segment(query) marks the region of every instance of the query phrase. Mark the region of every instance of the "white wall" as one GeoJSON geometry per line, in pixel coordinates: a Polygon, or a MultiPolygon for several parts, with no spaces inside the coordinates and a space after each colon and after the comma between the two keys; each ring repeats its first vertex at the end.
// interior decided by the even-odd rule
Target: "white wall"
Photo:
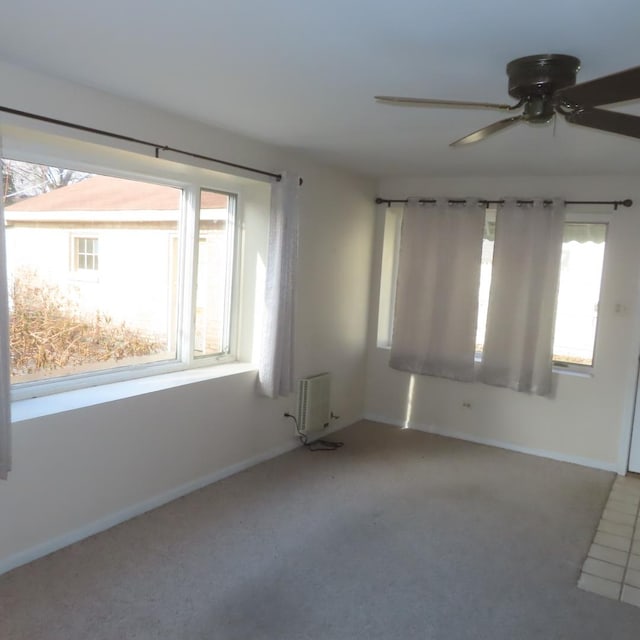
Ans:
{"type": "Polygon", "coordinates": [[[6,228],[6,239],[8,250],[7,268],[10,283],[15,275],[35,273],[36,282],[47,282],[52,288],[57,287],[66,298],[76,303],[83,314],[94,318],[96,311],[108,314],[115,323],[125,322],[128,326],[165,339],[170,331],[171,276],[177,256],[171,253],[171,240],[176,237],[176,231],[153,227],[128,229],[89,227],[22,227],[16,225],[6,228]],[[99,250],[99,267],[96,271],[80,272],[75,269],[73,253],[75,237],[97,238],[99,250]],[[141,260],[141,247],[145,249],[141,260]]]}
{"type": "MultiPolygon", "coordinates": [[[[115,515],[241,463],[293,445],[292,424],[281,416],[285,410],[295,411],[295,399],[268,400],[255,394],[255,371],[15,423],[13,427],[13,469],[7,482],[0,482],[0,571],[25,560],[115,515]]],[[[337,425],[347,425],[362,416],[372,246],[374,229],[374,183],[311,163],[307,158],[93,90],[71,85],[0,63],[0,83],[12,89],[3,96],[3,105],[108,130],[278,172],[284,168],[301,173],[305,181],[300,196],[300,256],[296,318],[296,375],[303,376],[327,370],[334,374],[332,405],[341,418],[337,425]]]]}
{"type": "MultiPolygon", "coordinates": [[[[376,348],[376,336],[379,266],[373,269],[370,336],[365,407],[367,416],[398,424],[404,424],[478,441],[492,443],[617,470],[625,470],[639,345],[638,293],[640,222],[640,187],[636,178],[574,177],[531,177],[527,178],[389,179],[380,183],[379,194],[386,198],[403,198],[407,196],[476,196],[494,199],[503,195],[530,196],[558,196],[573,200],[599,200],[632,198],[636,204],[630,209],[621,208],[612,215],[607,242],[596,352],[596,364],[593,377],[555,375],[555,398],[547,399],[478,384],[461,383],[423,376],[414,376],[412,397],[410,402],[411,375],[388,368],[389,350],[376,348]]],[[[380,263],[381,225],[384,209],[381,205],[378,212],[377,252],[376,265],[380,263]]]]}

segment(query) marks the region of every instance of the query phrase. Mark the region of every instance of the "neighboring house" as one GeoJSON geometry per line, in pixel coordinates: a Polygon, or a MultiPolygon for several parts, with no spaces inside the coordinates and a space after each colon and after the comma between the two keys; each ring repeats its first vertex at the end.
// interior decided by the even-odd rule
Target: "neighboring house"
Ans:
{"type": "MultiPolygon", "coordinates": [[[[122,323],[165,345],[168,353],[175,351],[178,285],[178,223],[181,213],[181,190],[177,188],[105,176],[96,175],[38,196],[27,198],[6,208],[9,283],[16,278],[30,278],[57,290],[75,305],[79,313],[90,316],[100,313],[109,317],[113,323],[122,323]]],[[[196,299],[196,321],[200,328],[196,338],[202,351],[214,352],[220,349],[221,322],[220,301],[224,301],[224,279],[215,275],[224,272],[229,196],[219,193],[203,192],[200,215],[198,287],[196,299]]]]}

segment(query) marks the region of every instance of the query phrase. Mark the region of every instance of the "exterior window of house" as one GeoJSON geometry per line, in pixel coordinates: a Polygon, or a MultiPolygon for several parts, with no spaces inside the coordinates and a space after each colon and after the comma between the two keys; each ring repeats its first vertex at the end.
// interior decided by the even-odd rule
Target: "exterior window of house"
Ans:
{"type": "MultiPolygon", "coordinates": [[[[570,221],[565,223],[558,297],[557,302],[553,354],[554,364],[561,367],[582,369],[594,366],[597,325],[607,229],[607,222],[570,221]]],[[[401,209],[391,208],[386,211],[383,249],[378,324],[378,347],[389,347],[391,342],[395,271],[399,249],[401,209]]],[[[476,346],[477,359],[481,359],[486,326],[491,279],[495,224],[495,211],[487,210],[485,224],[485,233],[483,241],[476,346]]]]}
{"type": "Polygon", "coordinates": [[[191,184],[117,177],[7,159],[2,160],[7,246],[7,268],[10,314],[11,378],[16,398],[52,392],[55,385],[86,386],[88,380],[107,373],[132,377],[182,369],[232,358],[234,291],[236,260],[236,196],[191,184]],[[69,265],[69,236],[73,258],[69,265]],[[101,277],[91,277],[99,269],[101,277]]]}
{"type": "Polygon", "coordinates": [[[74,266],[76,270],[85,270],[98,271],[98,238],[74,237],[74,266]]]}

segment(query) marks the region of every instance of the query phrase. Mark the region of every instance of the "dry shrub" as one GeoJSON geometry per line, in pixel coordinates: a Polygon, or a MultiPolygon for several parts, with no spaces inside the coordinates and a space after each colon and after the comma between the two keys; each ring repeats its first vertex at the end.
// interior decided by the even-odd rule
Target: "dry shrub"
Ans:
{"type": "Polygon", "coordinates": [[[10,338],[12,375],[25,375],[41,370],[50,370],[65,367],[80,367],[87,364],[153,354],[162,347],[156,340],[128,327],[125,323],[113,324],[109,317],[99,311],[90,319],[79,311],[76,304],[61,292],[59,288],[39,280],[33,273],[21,273],[15,277],[10,293],[11,302],[10,313],[10,338]]]}

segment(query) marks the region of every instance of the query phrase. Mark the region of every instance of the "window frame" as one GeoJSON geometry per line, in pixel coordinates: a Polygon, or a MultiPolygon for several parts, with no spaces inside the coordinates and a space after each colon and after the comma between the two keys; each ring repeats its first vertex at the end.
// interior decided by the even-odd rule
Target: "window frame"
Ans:
{"type": "Polygon", "coordinates": [[[99,270],[99,238],[95,235],[87,236],[89,235],[72,234],[72,258],[73,272],[80,272],[97,273],[99,270]],[[91,257],[94,266],[90,267],[85,266],[81,267],[79,263],[82,255],[86,261],[87,257],[91,257]],[[85,244],[89,240],[92,244],[92,251],[80,251],[80,245],[84,240],[85,244]]]}
{"type": "MultiPolygon", "coordinates": [[[[393,329],[393,314],[395,295],[395,282],[399,257],[402,207],[397,205],[383,209],[380,222],[381,228],[380,253],[379,257],[380,271],[378,281],[379,289],[376,337],[376,346],[380,349],[390,349],[393,329]],[[387,236],[387,228],[393,235],[391,241],[387,236]],[[392,271],[385,274],[385,265],[392,271]],[[392,216],[398,218],[393,222],[389,222],[392,216]],[[387,250],[392,250],[393,255],[387,255],[387,250]],[[383,283],[391,277],[391,283],[383,283]]],[[[602,269],[599,282],[600,300],[602,296],[605,279],[610,226],[613,215],[598,208],[585,207],[580,209],[568,208],[565,215],[565,223],[590,224],[602,224],[607,225],[602,269]]],[[[601,322],[600,302],[593,345],[593,359],[591,365],[581,364],[553,359],[553,371],[557,373],[592,376],[596,365],[601,322]]],[[[485,215],[495,217],[495,208],[487,208],[485,215]]],[[[476,352],[476,364],[481,363],[481,352],[476,352]]]]}
{"type": "Polygon", "coordinates": [[[196,319],[196,310],[198,294],[197,287],[197,276],[199,269],[199,255],[202,238],[200,226],[200,215],[197,216],[198,225],[194,232],[194,253],[192,307],[192,325],[190,349],[191,359],[195,362],[215,358],[219,361],[233,353],[233,347],[237,345],[238,323],[233,320],[239,315],[238,290],[241,284],[238,272],[237,261],[241,251],[240,238],[237,210],[237,194],[205,187],[199,187],[197,197],[197,211],[201,212],[201,197],[203,191],[225,195],[229,198],[227,208],[227,222],[225,286],[222,338],[222,351],[216,354],[195,355],[196,319]]]}
{"type": "MultiPolygon", "coordinates": [[[[2,157],[25,162],[70,168],[74,170],[157,184],[181,189],[183,193],[178,218],[178,283],[176,299],[180,303],[176,324],[176,359],[119,366],[100,371],[92,371],[34,381],[13,383],[11,387],[11,402],[126,381],[233,363],[247,363],[255,349],[253,332],[248,330],[258,304],[257,292],[260,288],[255,276],[248,278],[250,287],[245,288],[245,272],[247,233],[245,210],[249,212],[249,219],[256,220],[258,207],[260,219],[268,220],[270,181],[217,172],[197,166],[157,159],[135,153],[78,141],[67,137],[37,133],[31,130],[10,129],[4,140],[2,157]],[[228,302],[227,327],[228,352],[194,357],[193,349],[195,314],[196,274],[199,237],[199,195],[201,188],[230,196],[231,241],[233,246],[230,298],[228,302]]],[[[266,232],[263,237],[250,237],[251,249],[266,249],[266,232]]],[[[211,377],[219,377],[213,369],[211,377]]],[[[265,231],[260,228],[254,236],[265,231]]]]}
{"type": "Polygon", "coordinates": [[[597,320],[594,335],[592,357],[592,363],[589,365],[553,359],[553,370],[558,373],[568,373],[588,375],[593,375],[597,361],[599,340],[602,318],[601,314],[602,308],[602,300],[607,264],[608,249],[610,238],[610,226],[612,218],[611,213],[594,210],[577,211],[569,209],[565,216],[565,224],[601,224],[606,225],[602,266],[600,275],[597,320]]]}

